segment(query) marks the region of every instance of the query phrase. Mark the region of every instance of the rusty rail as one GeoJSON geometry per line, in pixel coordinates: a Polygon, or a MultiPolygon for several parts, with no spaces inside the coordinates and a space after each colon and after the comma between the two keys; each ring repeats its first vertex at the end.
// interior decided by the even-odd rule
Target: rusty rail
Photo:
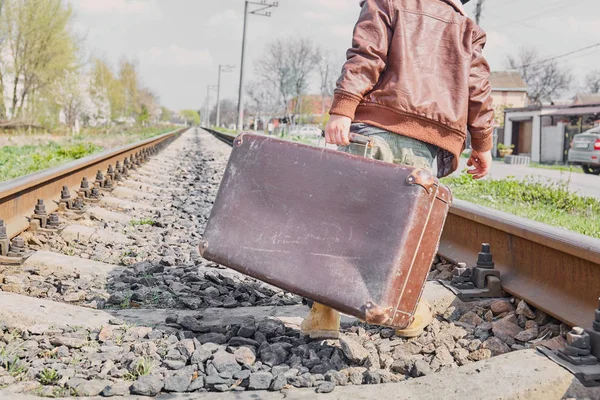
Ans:
{"type": "Polygon", "coordinates": [[[117,160],[122,161],[127,157],[135,155],[145,149],[165,145],[188,128],[182,128],[155,137],[93,155],[59,166],[0,183],[0,218],[6,222],[8,238],[13,238],[30,227],[28,217],[33,214],[34,207],[38,199],[44,200],[47,212],[51,213],[57,210],[62,187],[67,186],[72,191],[78,188],[83,177],[87,178],[90,182],[94,182],[95,175],[98,170],[105,171],[110,164],[114,166],[117,160]]]}
{"type": "MultiPolygon", "coordinates": [[[[490,243],[496,268],[500,271],[503,290],[522,299],[569,325],[591,328],[600,295],[600,240],[533,221],[463,201],[455,199],[448,216],[442,235],[438,253],[443,257],[454,262],[465,262],[469,265],[475,265],[482,242],[490,243]]],[[[209,130],[214,135],[230,145],[235,135],[209,130]]]]}
{"type": "Polygon", "coordinates": [[[571,326],[591,328],[600,293],[600,240],[459,200],[455,199],[451,209],[443,232],[438,254],[454,262],[465,262],[470,265],[474,265],[482,242],[490,243],[496,267],[501,273],[502,286],[505,291],[522,299],[571,326]]]}

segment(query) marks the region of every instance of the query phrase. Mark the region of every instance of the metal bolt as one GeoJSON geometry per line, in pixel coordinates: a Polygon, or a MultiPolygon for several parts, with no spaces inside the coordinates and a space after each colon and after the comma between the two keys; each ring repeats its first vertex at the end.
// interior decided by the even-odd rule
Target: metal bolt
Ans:
{"type": "Polygon", "coordinates": [[[585,332],[583,328],[579,327],[575,327],[569,332],[568,332],[566,336],[567,340],[567,344],[573,347],[580,349],[590,349],[590,339],[589,335],[585,332]]]}
{"type": "Polygon", "coordinates": [[[595,319],[593,323],[593,328],[596,332],[600,332],[600,298],[599,300],[599,304],[598,309],[595,310],[595,319]]]}
{"type": "Polygon", "coordinates": [[[39,199],[38,198],[37,203],[34,209],[34,214],[39,215],[45,215],[47,214],[43,200],[44,199],[39,199]]]}
{"type": "Polygon", "coordinates": [[[73,203],[73,209],[75,209],[79,210],[83,209],[84,203],[83,204],[83,199],[79,197],[76,197],[73,203]]]}
{"type": "Polygon", "coordinates": [[[67,186],[63,186],[62,190],[61,191],[61,201],[65,201],[65,202],[71,199],[71,196],[69,190],[67,186]]]}
{"type": "Polygon", "coordinates": [[[95,180],[98,181],[103,181],[104,179],[104,177],[101,171],[99,170],[98,169],[95,180]]]}
{"type": "Polygon", "coordinates": [[[59,217],[57,213],[53,213],[51,214],[50,215],[46,226],[57,227],[59,226],[59,217]]]}
{"type": "Polygon", "coordinates": [[[109,165],[107,169],[107,174],[112,174],[110,175],[114,174],[115,171],[112,165],[109,164],[109,165]]]}
{"type": "Polygon", "coordinates": [[[110,176],[107,176],[105,181],[104,183],[104,187],[107,188],[112,188],[113,186],[112,180],[110,176]]]}
{"type": "Polygon", "coordinates": [[[492,258],[492,254],[490,250],[491,248],[490,244],[486,243],[483,243],[481,247],[481,252],[478,253],[478,257],[477,266],[482,268],[493,269],[495,265],[492,258]]]}
{"type": "Polygon", "coordinates": [[[4,220],[0,219],[0,240],[7,239],[7,228],[4,222],[4,220]]]}
{"type": "Polygon", "coordinates": [[[123,181],[123,178],[120,172],[116,172],[114,176],[115,177],[114,180],[117,181],[123,181]]]}
{"type": "Polygon", "coordinates": [[[95,188],[92,188],[90,197],[93,198],[98,198],[100,194],[99,189],[97,187],[93,187],[95,188]]]}
{"type": "Polygon", "coordinates": [[[115,168],[117,172],[121,173],[122,172],[122,168],[123,168],[121,163],[120,161],[116,161],[116,168],[115,168]]]}
{"type": "Polygon", "coordinates": [[[25,248],[25,244],[24,240],[20,237],[16,237],[12,240],[11,245],[11,250],[16,250],[23,249],[25,248]]]}
{"type": "Polygon", "coordinates": [[[89,189],[89,183],[86,177],[83,177],[80,185],[80,189],[82,190],[89,189]]]}

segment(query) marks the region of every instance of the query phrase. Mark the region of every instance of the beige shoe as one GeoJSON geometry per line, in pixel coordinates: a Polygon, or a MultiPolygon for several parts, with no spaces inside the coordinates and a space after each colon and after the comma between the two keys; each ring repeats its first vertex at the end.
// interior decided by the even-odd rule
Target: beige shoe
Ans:
{"type": "Polygon", "coordinates": [[[414,317],[413,322],[409,326],[404,329],[396,330],[396,335],[400,337],[409,338],[415,337],[420,335],[424,330],[433,320],[433,315],[431,311],[431,307],[429,305],[425,300],[421,300],[417,307],[414,317]]]}
{"type": "Polygon", "coordinates": [[[333,309],[318,303],[314,302],[307,318],[303,320],[300,326],[302,333],[309,336],[312,339],[338,339],[341,318],[339,312],[333,309]]]}

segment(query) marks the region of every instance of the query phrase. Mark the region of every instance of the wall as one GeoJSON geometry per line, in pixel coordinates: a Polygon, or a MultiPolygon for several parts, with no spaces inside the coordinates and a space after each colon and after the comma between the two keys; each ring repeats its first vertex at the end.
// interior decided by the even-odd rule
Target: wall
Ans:
{"type": "Polygon", "coordinates": [[[493,99],[494,106],[509,106],[512,108],[520,108],[526,106],[527,92],[518,92],[496,91],[492,91],[491,95],[493,99]]]}
{"type": "Polygon", "coordinates": [[[510,146],[512,142],[513,126],[513,121],[510,119],[523,120],[528,118],[532,118],[532,133],[531,156],[531,162],[540,162],[540,153],[539,149],[540,141],[540,117],[541,112],[538,110],[535,111],[511,112],[506,114],[506,118],[504,130],[504,143],[506,146],[510,146]]]}
{"type": "Polygon", "coordinates": [[[565,124],[560,123],[556,126],[547,126],[542,128],[542,153],[541,162],[553,163],[562,162],[563,160],[563,153],[565,124]]]}

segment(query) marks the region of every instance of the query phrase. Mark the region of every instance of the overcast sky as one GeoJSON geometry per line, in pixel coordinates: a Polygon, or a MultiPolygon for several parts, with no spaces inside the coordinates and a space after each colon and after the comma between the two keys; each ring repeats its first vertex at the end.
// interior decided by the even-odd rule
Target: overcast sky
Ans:
{"type": "MultiPolygon", "coordinates": [[[[160,96],[161,104],[176,110],[187,108],[199,109],[205,100],[207,85],[217,83],[218,64],[232,64],[237,67],[233,73],[223,75],[222,98],[237,99],[243,18],[244,0],[72,0],[76,14],[76,29],[86,35],[87,48],[94,54],[105,57],[115,66],[122,54],[137,59],[143,82],[160,96]]],[[[516,52],[521,45],[535,46],[548,57],[558,55],[600,42],[600,0],[486,0],[481,25],[488,34],[488,43],[485,52],[493,70],[503,70],[506,55],[516,52]]],[[[259,58],[266,43],[274,38],[301,35],[309,37],[339,57],[343,57],[351,41],[352,28],[360,10],[357,0],[279,0],[279,7],[273,9],[271,18],[249,15],[247,40],[246,77],[251,80],[253,72],[253,60],[259,58]]],[[[600,67],[600,46],[574,55],[560,63],[572,66],[580,84],[584,76],[592,70],[600,67]]],[[[474,0],[466,6],[468,14],[473,16],[474,0]]]]}

